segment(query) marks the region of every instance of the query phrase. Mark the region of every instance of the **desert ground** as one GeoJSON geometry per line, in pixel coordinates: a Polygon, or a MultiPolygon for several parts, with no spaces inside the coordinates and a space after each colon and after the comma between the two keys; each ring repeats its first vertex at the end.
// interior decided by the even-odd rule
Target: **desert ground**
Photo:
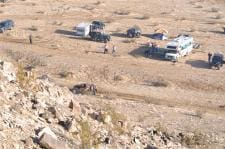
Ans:
{"type": "Polygon", "coordinates": [[[41,75],[45,74],[49,76],[59,85],[71,87],[76,84],[85,82],[94,84],[98,87],[98,92],[96,96],[84,95],[80,95],[80,102],[88,103],[97,106],[109,104],[125,115],[130,123],[138,124],[146,127],[159,125],[164,128],[170,133],[177,131],[186,133],[199,132],[207,135],[210,139],[211,144],[207,148],[225,148],[225,67],[218,70],[209,69],[207,61],[207,52],[221,52],[225,54],[225,36],[222,29],[225,24],[225,2],[217,0],[102,0],[99,1],[91,0],[11,0],[9,3],[0,3],[0,20],[11,19],[15,21],[15,28],[0,35],[0,47],[1,59],[6,59],[17,63],[22,59],[26,59],[26,62],[34,63],[35,67],[34,71],[37,75],[41,75]],[[200,49],[194,49],[193,52],[176,63],[162,60],[146,58],[144,55],[145,45],[148,40],[155,41],[161,46],[165,46],[167,42],[178,35],[183,33],[192,35],[195,41],[201,45],[200,49]],[[102,43],[76,37],[74,27],[81,22],[91,22],[94,20],[103,20],[106,24],[106,32],[111,35],[110,48],[114,43],[117,48],[116,55],[102,53],[104,44],[102,43]],[[124,35],[127,29],[137,24],[142,30],[143,34],[141,38],[133,39],[127,39],[124,35]],[[169,39],[165,41],[159,41],[148,38],[157,28],[164,28],[168,30],[169,39]],[[34,41],[32,45],[29,44],[28,38],[31,33],[34,41]]]}

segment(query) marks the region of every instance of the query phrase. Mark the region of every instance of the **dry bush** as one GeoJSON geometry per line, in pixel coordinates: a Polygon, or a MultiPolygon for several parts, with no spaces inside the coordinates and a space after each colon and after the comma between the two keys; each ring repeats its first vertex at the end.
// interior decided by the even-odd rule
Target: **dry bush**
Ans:
{"type": "Polygon", "coordinates": [[[130,13],[130,11],[126,10],[117,10],[119,11],[115,11],[114,14],[119,15],[129,15],[130,13]]]}
{"type": "MultiPolygon", "coordinates": [[[[104,66],[99,70],[99,72],[100,76],[98,77],[104,78],[102,79],[108,80],[110,75],[110,70],[108,65],[104,66]]],[[[92,73],[92,75],[93,75],[93,74],[92,73]]]]}
{"type": "Polygon", "coordinates": [[[162,78],[158,78],[153,80],[148,81],[150,80],[145,81],[147,85],[157,87],[167,87],[171,84],[170,83],[162,78]]]}
{"type": "Polygon", "coordinates": [[[81,8],[87,10],[94,10],[95,8],[93,6],[85,5],[81,8]]]}
{"type": "Polygon", "coordinates": [[[169,138],[169,136],[170,136],[167,128],[159,122],[157,122],[154,126],[157,131],[158,134],[160,132],[169,138]]]}
{"type": "Polygon", "coordinates": [[[114,74],[114,76],[113,80],[116,81],[122,81],[123,79],[124,78],[120,75],[118,75],[114,74]]]}
{"type": "Polygon", "coordinates": [[[193,133],[182,136],[181,141],[181,142],[183,145],[187,145],[189,147],[199,145],[206,145],[206,136],[201,133],[201,132],[197,130],[193,132],[193,133]]]}
{"type": "Polygon", "coordinates": [[[203,119],[203,117],[206,112],[205,110],[199,110],[201,109],[197,110],[196,109],[195,116],[201,119],[202,117],[203,119]]]}
{"type": "Polygon", "coordinates": [[[214,18],[215,19],[223,19],[225,17],[221,14],[217,14],[214,18]]]}
{"type": "Polygon", "coordinates": [[[65,71],[61,71],[59,74],[60,77],[63,78],[72,78],[73,76],[73,72],[71,72],[64,70],[65,71]]]}
{"type": "Polygon", "coordinates": [[[32,27],[28,28],[29,30],[34,31],[38,31],[38,27],[34,26],[30,26],[32,27]]]}
{"type": "Polygon", "coordinates": [[[116,112],[115,107],[114,109],[111,105],[107,104],[105,105],[104,105],[103,109],[105,112],[105,116],[108,115],[111,117],[112,121],[112,122],[114,125],[113,129],[119,134],[124,134],[126,132],[124,127],[122,127],[119,125],[119,121],[120,121],[124,122],[126,119],[126,118],[123,114],[116,112]]]}
{"type": "Polygon", "coordinates": [[[99,5],[103,3],[100,1],[96,1],[98,2],[94,3],[94,5],[99,5]]]}
{"type": "Polygon", "coordinates": [[[216,8],[214,7],[210,9],[209,12],[219,12],[219,8],[216,8]]]}
{"type": "Polygon", "coordinates": [[[7,49],[6,53],[8,57],[10,57],[17,62],[21,60],[25,57],[25,54],[21,52],[18,51],[8,50],[7,49]]]}

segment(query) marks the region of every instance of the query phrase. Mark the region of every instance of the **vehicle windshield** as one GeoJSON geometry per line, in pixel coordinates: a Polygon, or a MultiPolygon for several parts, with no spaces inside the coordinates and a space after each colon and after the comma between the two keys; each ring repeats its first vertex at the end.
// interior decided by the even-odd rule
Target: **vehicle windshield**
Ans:
{"type": "Polygon", "coordinates": [[[168,53],[177,54],[177,50],[168,50],[167,54],[168,53]]]}
{"type": "Polygon", "coordinates": [[[175,46],[167,46],[168,49],[177,49],[177,47],[175,46]]]}

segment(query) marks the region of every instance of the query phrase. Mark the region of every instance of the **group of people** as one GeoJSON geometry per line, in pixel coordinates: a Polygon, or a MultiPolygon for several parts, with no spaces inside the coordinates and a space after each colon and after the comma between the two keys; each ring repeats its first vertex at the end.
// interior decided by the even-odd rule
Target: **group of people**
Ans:
{"type": "MultiPolygon", "coordinates": [[[[110,53],[109,52],[109,47],[107,43],[104,45],[104,54],[110,53]]],[[[113,44],[112,50],[112,54],[115,54],[117,49],[116,50],[116,46],[113,44]]]]}

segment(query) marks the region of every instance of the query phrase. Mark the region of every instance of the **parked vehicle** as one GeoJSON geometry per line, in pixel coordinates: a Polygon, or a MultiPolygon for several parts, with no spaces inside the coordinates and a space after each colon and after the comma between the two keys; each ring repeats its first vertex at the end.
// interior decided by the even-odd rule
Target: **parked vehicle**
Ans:
{"type": "Polygon", "coordinates": [[[75,94],[87,94],[96,95],[97,91],[97,87],[93,84],[86,83],[82,83],[80,84],[74,85],[73,88],[70,89],[72,93],[73,92],[75,94]]]}
{"type": "Polygon", "coordinates": [[[179,58],[185,56],[189,55],[192,52],[193,48],[193,37],[192,37],[188,35],[177,35],[179,36],[172,41],[168,43],[166,47],[168,50],[165,56],[165,60],[166,59],[173,61],[178,61],[179,58]]]}
{"type": "Polygon", "coordinates": [[[127,30],[127,37],[132,38],[139,38],[140,37],[142,32],[140,28],[138,26],[134,26],[136,27],[133,27],[127,30]]]}
{"type": "Polygon", "coordinates": [[[149,49],[145,51],[145,56],[148,57],[156,58],[165,59],[165,56],[168,51],[169,50],[165,48],[151,47],[149,49]]]}
{"type": "Polygon", "coordinates": [[[1,22],[0,23],[0,33],[3,33],[7,30],[11,30],[14,26],[14,22],[11,20],[6,20],[1,22]]]}
{"type": "Polygon", "coordinates": [[[162,33],[155,33],[151,35],[151,38],[154,39],[160,40],[164,40],[168,39],[166,35],[162,33]]]}
{"type": "Polygon", "coordinates": [[[90,34],[89,34],[91,38],[93,41],[97,41],[102,42],[102,41],[106,43],[109,41],[110,41],[111,38],[110,35],[100,32],[90,32],[90,34]]]}
{"type": "Polygon", "coordinates": [[[212,58],[210,63],[210,67],[213,68],[214,67],[218,69],[219,70],[221,66],[222,68],[224,61],[224,55],[220,53],[215,53],[212,58]]]}
{"type": "Polygon", "coordinates": [[[110,41],[111,38],[109,34],[104,33],[105,24],[103,22],[99,21],[94,21],[91,23],[81,23],[79,24],[75,27],[76,31],[76,35],[83,37],[92,37],[90,38],[94,41],[103,42],[107,43],[106,42],[110,41]]]}

